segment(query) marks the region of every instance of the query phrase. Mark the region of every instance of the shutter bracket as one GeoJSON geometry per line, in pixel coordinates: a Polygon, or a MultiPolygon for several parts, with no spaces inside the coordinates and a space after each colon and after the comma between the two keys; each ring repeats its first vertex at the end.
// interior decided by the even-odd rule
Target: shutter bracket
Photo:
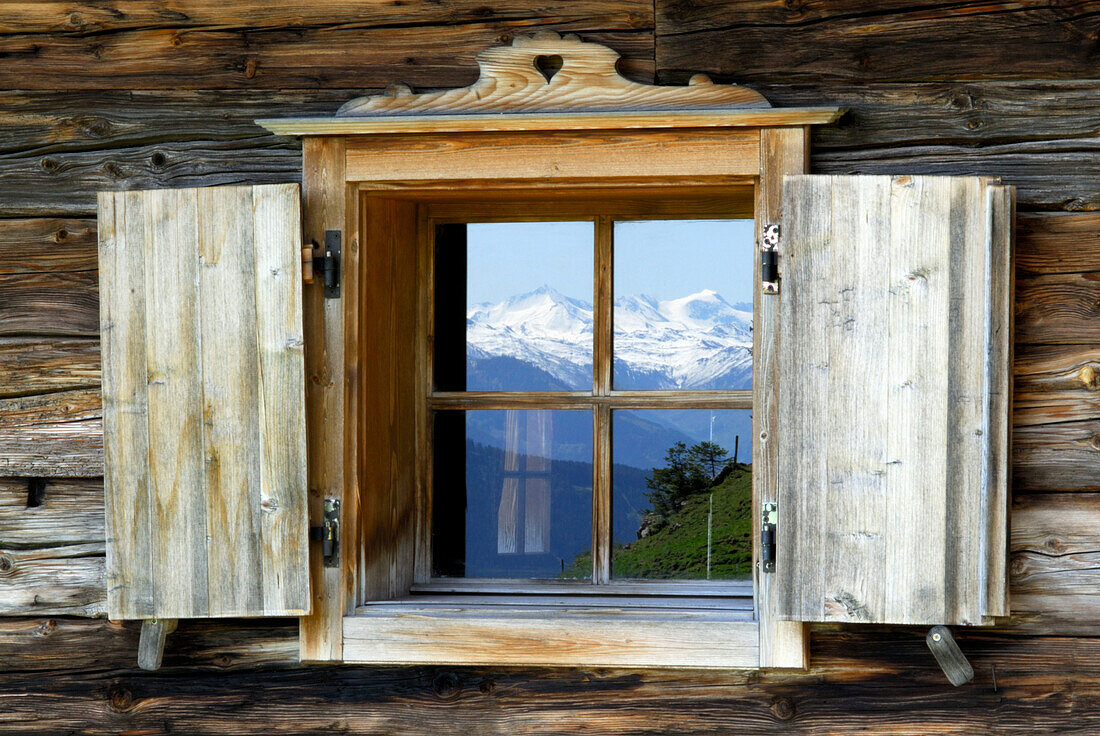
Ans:
{"type": "Polygon", "coordinates": [[[339,563],[339,515],[340,503],[339,499],[329,497],[324,499],[322,526],[310,526],[310,540],[321,541],[323,562],[323,567],[337,567],[339,563]]]}
{"type": "Polygon", "coordinates": [[[776,568],[776,539],[777,505],[774,501],[762,504],[761,552],[762,571],[769,573],[774,573],[776,568]]]}
{"type": "Polygon", "coordinates": [[[766,294],[779,294],[778,248],[780,241],[780,225],[776,223],[769,223],[764,226],[761,245],[761,271],[762,291],[766,294]]]}
{"type": "Polygon", "coordinates": [[[338,298],[340,294],[341,249],[342,233],[338,230],[325,230],[325,245],[321,249],[314,240],[309,247],[302,248],[303,272],[303,280],[307,283],[313,283],[316,274],[321,274],[325,298],[338,298]]]}

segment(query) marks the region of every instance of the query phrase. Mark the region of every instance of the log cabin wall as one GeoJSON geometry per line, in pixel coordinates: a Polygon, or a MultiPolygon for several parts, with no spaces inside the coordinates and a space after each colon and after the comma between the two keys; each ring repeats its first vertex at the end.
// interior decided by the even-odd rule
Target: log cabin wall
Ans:
{"type": "Polygon", "coordinates": [[[1100,213],[1100,3],[895,2],[719,0],[572,0],[477,2],[462,0],[317,0],[295,4],[234,0],[173,5],[152,0],[75,3],[52,1],[3,5],[0,14],[0,610],[0,732],[7,733],[552,733],[1061,733],[1100,733],[1100,213]],[[811,634],[812,669],[805,674],[456,668],[298,667],[296,620],[184,622],[168,642],[161,672],[136,670],[137,626],[105,621],[95,193],[99,189],[298,181],[301,144],[267,134],[250,122],[258,117],[328,114],[344,101],[399,80],[420,88],[467,85],[477,77],[472,57],[483,48],[538,29],[575,32],[621,51],[626,74],[643,82],[682,83],[698,71],[759,89],[777,105],[846,105],[853,111],[838,124],[813,131],[814,173],[983,173],[1019,187],[1011,590],[1014,618],[999,630],[955,632],[978,673],[973,684],[950,688],[924,644],[924,630],[819,626],[811,634]],[[28,492],[28,477],[45,479],[44,491],[28,492]]]}

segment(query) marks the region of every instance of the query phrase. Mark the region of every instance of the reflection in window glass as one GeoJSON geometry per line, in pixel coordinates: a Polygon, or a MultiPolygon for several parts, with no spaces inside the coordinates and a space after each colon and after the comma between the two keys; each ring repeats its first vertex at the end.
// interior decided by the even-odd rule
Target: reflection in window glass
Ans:
{"type": "Polygon", "coordinates": [[[486,410],[465,412],[440,412],[436,414],[433,498],[433,563],[435,575],[486,578],[591,578],[592,480],[591,412],[585,411],[532,410],[486,410]]]}
{"type": "Polygon", "coordinates": [[[592,386],[594,224],[590,222],[519,222],[442,226],[437,237],[436,307],[437,343],[443,342],[444,351],[436,356],[437,387],[443,390],[489,391],[586,390],[592,386]],[[464,272],[465,285],[457,284],[464,272]],[[457,371],[460,360],[465,371],[457,371]],[[456,333],[465,337],[455,342],[456,333]]]}
{"type": "Polygon", "coordinates": [[[613,481],[612,577],[622,579],[688,579],[739,580],[751,578],[752,526],[751,412],[747,410],[619,410],[613,412],[613,481]]]}
{"type": "Polygon", "coordinates": [[[613,385],[618,390],[708,389],[735,390],[751,388],[753,220],[617,221],[614,226],[614,346],[613,385]]]}

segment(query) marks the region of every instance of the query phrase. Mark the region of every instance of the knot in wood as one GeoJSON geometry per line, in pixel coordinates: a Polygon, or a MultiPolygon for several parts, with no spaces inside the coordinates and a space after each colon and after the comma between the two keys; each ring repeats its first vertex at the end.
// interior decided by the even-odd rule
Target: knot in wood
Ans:
{"type": "Polygon", "coordinates": [[[11,557],[5,556],[0,556],[0,573],[6,573],[11,571],[14,567],[14,561],[11,557]]]}
{"type": "Polygon", "coordinates": [[[56,620],[48,619],[38,626],[34,631],[35,636],[44,638],[50,635],[56,630],[57,626],[56,620]]]}
{"type": "Polygon", "coordinates": [[[795,715],[795,706],[791,699],[785,697],[777,699],[773,702],[769,710],[777,719],[785,721],[790,720],[795,715]]]}
{"type": "Polygon", "coordinates": [[[126,712],[134,707],[134,698],[132,693],[128,688],[116,684],[111,686],[108,692],[108,707],[115,712],[126,712]]]}
{"type": "Polygon", "coordinates": [[[1096,366],[1090,364],[1082,367],[1078,373],[1077,377],[1084,385],[1089,390],[1100,390],[1100,371],[1098,371],[1096,366]]]}
{"type": "Polygon", "coordinates": [[[432,685],[433,693],[439,698],[445,700],[453,700],[458,698],[461,693],[462,688],[460,679],[456,674],[449,672],[445,672],[437,675],[434,679],[432,685]]]}
{"type": "Polygon", "coordinates": [[[495,681],[490,678],[484,678],[479,683],[478,688],[481,693],[487,695],[492,693],[495,688],[495,681]]]}

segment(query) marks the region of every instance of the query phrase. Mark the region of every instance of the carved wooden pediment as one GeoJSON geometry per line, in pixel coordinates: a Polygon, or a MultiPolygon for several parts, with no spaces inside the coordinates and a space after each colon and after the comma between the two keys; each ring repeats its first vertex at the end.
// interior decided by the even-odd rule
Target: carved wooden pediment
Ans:
{"type": "Polygon", "coordinates": [[[516,37],[511,45],[488,48],[477,56],[481,77],[468,87],[416,94],[405,84],[391,85],[385,93],[353,99],[339,109],[337,117],[378,117],[471,114],[630,111],[675,111],[770,108],[770,103],[759,93],[741,86],[716,84],[702,74],[692,77],[687,86],[661,86],[636,83],[621,76],[616,67],[620,54],[605,46],[581,40],[573,34],[562,36],[554,32],[541,32],[531,36],[516,37]]]}

